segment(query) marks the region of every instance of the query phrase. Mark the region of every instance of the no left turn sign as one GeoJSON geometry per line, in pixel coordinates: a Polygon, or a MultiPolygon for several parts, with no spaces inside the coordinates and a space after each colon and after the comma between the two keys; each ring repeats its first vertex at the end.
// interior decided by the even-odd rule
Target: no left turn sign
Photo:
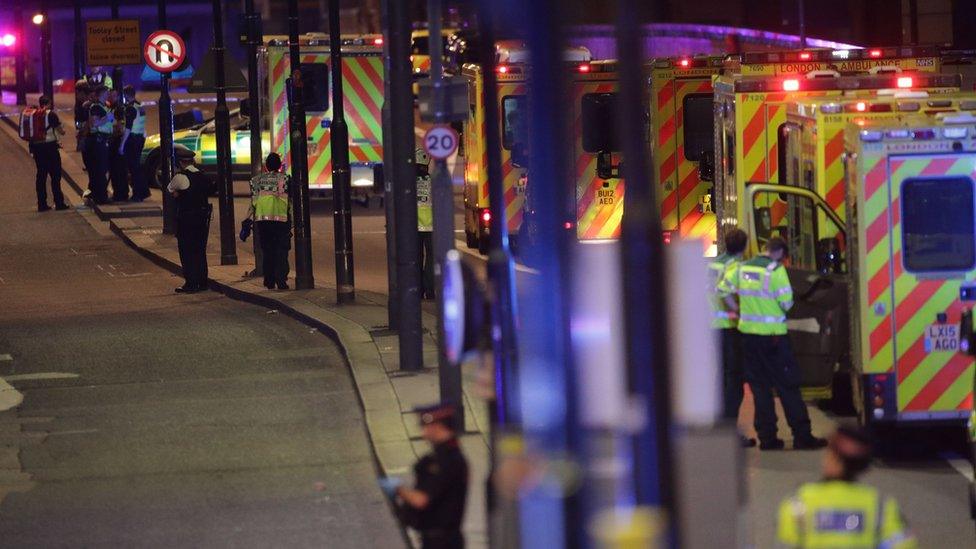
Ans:
{"type": "Polygon", "coordinates": [[[426,133],[424,139],[424,145],[425,149],[434,159],[441,160],[445,160],[451,156],[457,150],[459,142],[459,135],[452,127],[441,125],[430,127],[426,133]]]}
{"type": "Polygon", "coordinates": [[[186,58],[186,48],[183,39],[173,31],[165,30],[159,30],[150,35],[144,46],[144,57],[150,68],[162,73],[169,73],[178,70],[186,58]]]}

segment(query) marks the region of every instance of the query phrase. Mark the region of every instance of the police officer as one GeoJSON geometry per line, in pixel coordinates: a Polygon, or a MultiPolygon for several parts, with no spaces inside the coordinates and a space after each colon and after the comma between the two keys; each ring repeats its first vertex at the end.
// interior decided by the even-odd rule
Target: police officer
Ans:
{"type": "Polygon", "coordinates": [[[105,71],[103,67],[93,67],[91,73],[85,76],[85,80],[91,85],[96,86],[104,86],[110,89],[114,87],[112,77],[105,71]]]}
{"type": "Polygon", "coordinates": [[[41,96],[38,101],[39,109],[43,112],[45,121],[43,141],[29,143],[29,150],[34,159],[36,167],[36,186],[37,206],[39,212],[47,211],[51,209],[47,202],[47,180],[50,176],[52,196],[57,210],[65,210],[69,207],[65,203],[60,184],[62,170],[59,139],[65,132],[57,115],[52,109],[51,100],[48,96],[41,96]]]}
{"type": "Polygon", "coordinates": [[[396,486],[390,490],[394,495],[400,515],[405,524],[419,531],[421,535],[423,549],[460,549],[464,547],[464,539],[461,530],[466,501],[468,481],[468,464],[460,449],[457,437],[456,415],[454,405],[442,404],[417,410],[422,428],[422,437],[433,445],[433,451],[422,457],[414,466],[416,483],[414,487],[396,486]]]}
{"type": "Polygon", "coordinates": [[[114,118],[107,103],[108,89],[104,86],[98,86],[95,91],[95,100],[90,104],[88,117],[89,133],[86,148],[89,152],[89,189],[92,200],[100,204],[108,202],[107,187],[108,187],[107,174],[109,170],[110,158],[109,142],[113,133],[114,118]]]}
{"type": "Polygon", "coordinates": [[[738,328],[741,333],[746,379],[754,395],[755,409],[755,426],[762,450],[782,450],[786,445],[777,436],[777,418],[772,390],[775,389],[780,398],[789,425],[793,433],[793,449],[818,449],[826,446],[826,440],[812,436],[808,412],[801,396],[799,373],[787,334],[786,313],[793,305],[793,293],[783,261],[789,255],[786,243],[781,237],[773,237],[767,243],[766,254],[755,257],[728,271],[722,283],[721,291],[726,294],[725,301],[730,310],[738,312],[738,328]]]}
{"type": "Polygon", "coordinates": [[[116,202],[128,201],[129,195],[128,172],[124,152],[121,147],[125,126],[125,106],[123,96],[115,89],[109,91],[109,106],[111,110],[113,119],[112,134],[109,141],[110,165],[109,173],[112,192],[112,200],[116,202]]]}
{"type": "MultiPolygon", "coordinates": [[[[726,305],[723,294],[719,289],[727,273],[738,268],[748,240],[746,233],[740,229],[734,228],[727,231],[724,238],[725,252],[709,263],[709,272],[712,285],[710,289],[710,299],[713,314],[712,325],[720,333],[722,363],[723,367],[723,417],[736,423],[743,396],[744,377],[741,352],[741,339],[738,329],[738,313],[726,305]]],[[[756,445],[752,438],[742,437],[742,446],[749,447],[756,445]]]]}
{"type": "Polygon", "coordinates": [[[269,289],[288,289],[287,280],[289,271],[288,254],[290,247],[290,214],[291,208],[289,193],[291,180],[287,174],[281,172],[282,161],[278,153],[270,153],[265,160],[266,172],[258,175],[251,179],[251,205],[248,217],[254,220],[262,251],[262,271],[265,287],[269,289]]]}
{"type": "Polygon", "coordinates": [[[145,132],[146,112],[141,103],[136,100],[135,88],[129,84],[123,88],[124,110],[124,123],[118,153],[123,156],[132,187],[132,201],[141,202],[150,196],[148,184],[140,162],[145,142],[145,132]]]}
{"type": "Polygon", "coordinates": [[[88,107],[85,103],[89,100],[90,88],[86,80],[78,80],[75,85],[74,121],[76,132],[76,150],[80,152],[84,152],[84,141],[87,131],[88,107]]]}
{"type": "Polygon", "coordinates": [[[208,271],[206,253],[212,207],[208,200],[212,185],[210,178],[194,167],[194,152],[180,148],[175,151],[179,170],[168,185],[168,191],[175,197],[177,216],[177,228],[176,235],[185,283],[182,287],[176,288],[176,293],[196,293],[207,289],[208,271]]]}
{"type": "Polygon", "coordinates": [[[895,500],[881,495],[876,488],[856,482],[858,477],[869,468],[871,457],[871,446],[869,438],[863,429],[841,425],[831,437],[823,459],[823,481],[803,484],[796,493],[781,503],[778,518],[778,541],[781,546],[793,548],[875,548],[910,549],[918,545],[908,529],[895,500]]]}
{"type": "Polygon", "coordinates": [[[421,266],[422,294],[422,299],[435,299],[435,293],[433,241],[432,237],[433,225],[433,213],[431,195],[432,184],[429,172],[430,155],[422,148],[416,148],[415,153],[415,164],[417,172],[416,176],[418,220],[418,262],[421,266]]]}

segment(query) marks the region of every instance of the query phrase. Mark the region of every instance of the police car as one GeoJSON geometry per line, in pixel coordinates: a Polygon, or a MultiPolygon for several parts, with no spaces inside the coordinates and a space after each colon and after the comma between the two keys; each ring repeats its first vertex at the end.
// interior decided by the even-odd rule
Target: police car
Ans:
{"type": "MultiPolygon", "coordinates": [[[[198,167],[206,173],[216,174],[216,139],[215,120],[212,118],[186,129],[174,132],[174,148],[183,148],[194,152],[196,156],[195,161],[198,167]]],[[[238,108],[230,111],[231,145],[231,159],[233,176],[237,179],[248,179],[250,175],[250,134],[247,117],[242,117],[238,108]]],[[[144,168],[151,183],[160,186],[160,134],[147,136],[140,163],[144,168]]],[[[267,128],[262,128],[262,151],[266,152],[270,150],[270,134],[267,128]]]]}

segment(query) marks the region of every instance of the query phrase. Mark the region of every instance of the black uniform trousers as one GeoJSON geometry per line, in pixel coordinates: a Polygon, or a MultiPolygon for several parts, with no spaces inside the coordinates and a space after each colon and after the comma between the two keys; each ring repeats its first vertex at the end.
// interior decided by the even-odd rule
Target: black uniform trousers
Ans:
{"type": "Polygon", "coordinates": [[[464,539],[462,533],[458,530],[428,530],[421,531],[422,549],[464,549],[464,539]]]}
{"type": "Polygon", "coordinates": [[[265,287],[282,286],[286,283],[290,269],[288,259],[290,247],[290,223],[283,221],[265,221],[257,221],[255,225],[259,236],[262,253],[262,271],[265,287]]]}
{"type": "Polygon", "coordinates": [[[136,200],[141,200],[150,197],[150,192],[146,176],[140,161],[145,142],[145,137],[141,134],[130,134],[126,141],[124,149],[124,159],[128,173],[131,179],[132,191],[132,198],[136,200]]]}
{"type": "Polygon", "coordinates": [[[47,209],[47,178],[51,179],[51,192],[56,207],[65,207],[64,198],[61,188],[62,167],[58,142],[51,142],[31,144],[29,148],[34,159],[36,167],[36,178],[35,183],[38,209],[47,209]]]}
{"type": "Polygon", "coordinates": [[[742,355],[741,334],[737,328],[726,328],[720,330],[723,373],[723,418],[737,420],[744,394],[743,384],[745,380],[742,362],[742,355]]]}
{"type": "Polygon", "coordinates": [[[779,396],[789,425],[793,433],[794,439],[811,437],[811,425],[807,410],[800,393],[800,377],[788,336],[767,336],[747,334],[741,334],[744,355],[746,379],[753,393],[755,404],[755,428],[761,441],[771,441],[777,438],[777,419],[773,394],[773,388],[779,396]]]}
{"type": "Polygon", "coordinates": [[[178,212],[176,234],[183,273],[186,288],[199,289],[207,287],[208,269],[206,252],[212,208],[209,204],[206,208],[197,208],[178,212]]]}
{"type": "Polygon", "coordinates": [[[109,170],[110,155],[109,148],[109,140],[107,136],[92,134],[87,139],[86,148],[88,151],[89,189],[93,200],[100,203],[108,201],[107,189],[108,185],[107,175],[109,170]]]}
{"type": "Polygon", "coordinates": [[[119,149],[121,144],[121,137],[114,136],[109,140],[110,164],[109,172],[112,190],[112,200],[117,201],[124,201],[128,199],[129,195],[128,170],[125,156],[119,153],[119,149]]]}
{"type": "Polygon", "coordinates": [[[434,269],[435,259],[433,249],[433,233],[430,231],[418,231],[418,263],[421,268],[421,297],[424,299],[435,299],[435,280],[434,269]]]}

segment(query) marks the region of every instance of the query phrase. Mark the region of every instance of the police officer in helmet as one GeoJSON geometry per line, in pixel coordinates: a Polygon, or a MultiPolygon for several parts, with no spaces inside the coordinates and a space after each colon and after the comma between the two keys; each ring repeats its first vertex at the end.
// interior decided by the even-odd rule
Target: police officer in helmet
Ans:
{"type": "Polygon", "coordinates": [[[441,404],[417,410],[422,428],[422,436],[433,446],[433,451],[422,457],[414,466],[415,486],[411,488],[402,485],[399,479],[388,478],[381,481],[381,485],[388,494],[394,497],[401,519],[406,525],[420,531],[423,549],[463,549],[465,540],[461,532],[468,486],[468,464],[461,451],[457,437],[456,412],[452,404],[441,404]]]}
{"type": "Polygon", "coordinates": [[[176,293],[196,293],[207,289],[208,273],[206,253],[212,207],[209,203],[209,197],[212,185],[211,179],[194,166],[194,152],[180,147],[175,152],[179,169],[168,185],[168,191],[175,197],[177,216],[177,228],[176,235],[185,283],[182,287],[176,288],[176,293]]]}
{"type": "Polygon", "coordinates": [[[777,536],[780,546],[795,548],[873,548],[910,549],[918,546],[902,517],[896,501],[879,493],[875,488],[856,481],[868,469],[872,456],[871,440],[865,430],[857,427],[841,425],[830,438],[822,463],[823,480],[802,485],[796,493],[781,504],[779,511],[777,536]]]}

